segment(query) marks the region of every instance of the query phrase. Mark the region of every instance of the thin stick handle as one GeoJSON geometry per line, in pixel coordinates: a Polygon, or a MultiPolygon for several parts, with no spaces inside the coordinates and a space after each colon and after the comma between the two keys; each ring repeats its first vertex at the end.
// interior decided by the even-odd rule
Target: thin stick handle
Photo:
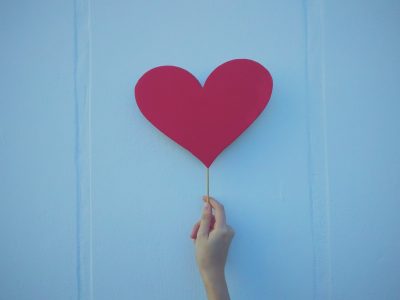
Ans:
{"type": "Polygon", "coordinates": [[[207,199],[208,204],[209,202],[209,168],[206,168],[206,185],[207,199]]]}

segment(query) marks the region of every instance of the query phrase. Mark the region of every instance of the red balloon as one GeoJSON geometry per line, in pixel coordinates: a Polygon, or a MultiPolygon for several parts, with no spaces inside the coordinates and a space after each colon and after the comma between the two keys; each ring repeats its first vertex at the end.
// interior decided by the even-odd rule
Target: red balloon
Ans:
{"type": "Polygon", "coordinates": [[[158,129],[177,143],[188,150],[207,167],[211,165],[220,153],[251,125],[264,109],[268,103],[272,93],[273,81],[269,71],[259,63],[248,59],[235,59],[222,64],[211,73],[202,87],[198,80],[189,72],[181,68],[173,66],[162,66],[151,69],[140,78],[135,87],[135,95],[138,106],[145,117],[158,129]]]}

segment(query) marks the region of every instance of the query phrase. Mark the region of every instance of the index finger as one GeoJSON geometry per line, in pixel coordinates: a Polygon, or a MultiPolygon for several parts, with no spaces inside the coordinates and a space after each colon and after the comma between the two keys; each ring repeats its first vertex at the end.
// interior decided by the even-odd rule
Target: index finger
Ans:
{"type": "MultiPolygon", "coordinates": [[[[223,205],[212,197],[209,197],[209,200],[212,207],[215,211],[215,227],[221,227],[226,226],[226,217],[224,207],[223,205]]],[[[207,196],[204,196],[202,200],[207,201],[207,196]]]]}

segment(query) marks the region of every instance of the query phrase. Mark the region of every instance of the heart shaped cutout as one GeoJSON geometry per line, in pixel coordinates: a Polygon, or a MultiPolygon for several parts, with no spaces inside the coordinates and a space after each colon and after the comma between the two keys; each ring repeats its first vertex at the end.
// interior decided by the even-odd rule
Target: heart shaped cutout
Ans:
{"type": "Polygon", "coordinates": [[[257,62],[247,59],[234,59],[219,66],[209,75],[203,87],[191,73],[181,68],[173,66],[162,66],[154,68],[145,73],[138,81],[135,87],[135,95],[138,107],[146,118],[158,129],[177,143],[188,150],[208,168],[222,151],[226,148],[250,126],[266,107],[272,94],[273,80],[268,70],[257,62]]]}

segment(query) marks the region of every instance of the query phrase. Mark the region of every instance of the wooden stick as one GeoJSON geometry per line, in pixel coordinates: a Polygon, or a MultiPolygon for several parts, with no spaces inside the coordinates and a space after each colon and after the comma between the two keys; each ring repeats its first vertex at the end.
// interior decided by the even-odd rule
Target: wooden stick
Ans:
{"type": "Polygon", "coordinates": [[[206,187],[207,197],[207,201],[210,205],[209,194],[209,168],[206,168],[206,187]]]}

